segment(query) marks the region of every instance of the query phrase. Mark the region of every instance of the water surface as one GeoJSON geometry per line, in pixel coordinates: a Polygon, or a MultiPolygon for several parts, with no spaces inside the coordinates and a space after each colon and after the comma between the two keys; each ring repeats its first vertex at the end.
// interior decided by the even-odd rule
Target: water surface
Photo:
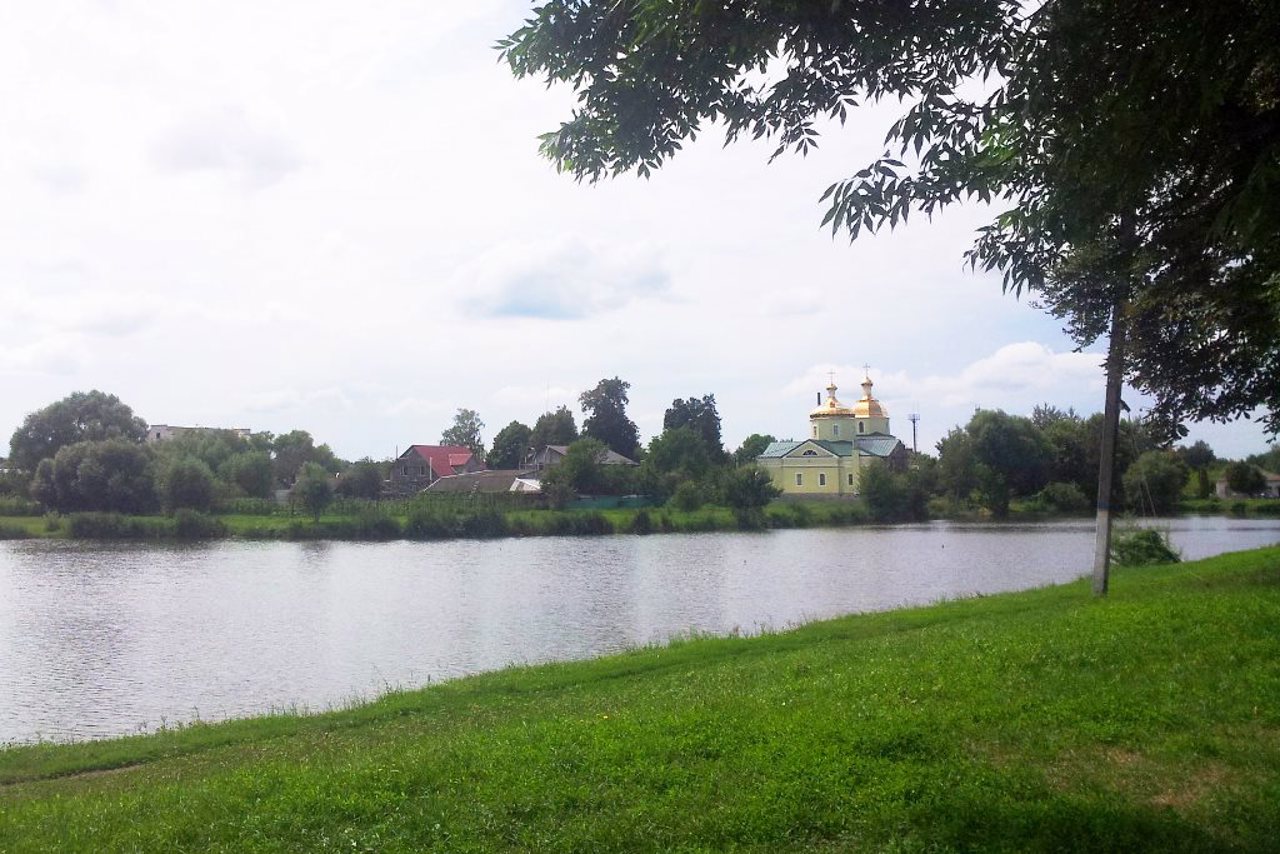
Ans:
{"type": "MultiPolygon", "coordinates": [[[[519,663],[588,657],[691,632],[754,632],[836,615],[1065,582],[1087,572],[1094,544],[1091,521],[996,525],[940,523],[898,527],[587,538],[541,538],[431,543],[219,543],[202,546],[124,546],[55,541],[0,542],[0,742],[95,738],[286,708],[321,709],[385,691],[519,663]]],[[[1280,542],[1280,521],[1187,518],[1160,522],[1188,559],[1280,542]]]]}

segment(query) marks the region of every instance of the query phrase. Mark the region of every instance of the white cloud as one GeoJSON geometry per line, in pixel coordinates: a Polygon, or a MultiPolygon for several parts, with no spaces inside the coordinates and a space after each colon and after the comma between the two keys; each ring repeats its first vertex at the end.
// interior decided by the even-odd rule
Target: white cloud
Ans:
{"type": "Polygon", "coordinates": [[[496,390],[491,397],[495,403],[522,411],[540,413],[553,410],[562,405],[574,408],[580,391],[561,385],[550,384],[539,386],[530,384],[519,386],[504,386],[496,390]]]}
{"type": "Polygon", "coordinates": [[[891,375],[889,379],[900,382],[908,395],[937,402],[944,406],[969,405],[988,407],[1008,407],[1029,399],[1051,400],[1060,395],[1076,396],[1082,389],[1103,389],[1103,377],[1100,354],[1084,352],[1056,352],[1044,344],[1029,341],[1005,345],[991,355],[967,365],[957,375],[931,375],[915,381],[904,375],[891,375]]]}
{"type": "Polygon", "coordinates": [[[564,238],[547,243],[507,242],[489,250],[458,274],[459,289],[467,294],[465,306],[486,316],[562,320],[580,319],[622,307],[636,300],[666,297],[671,279],[659,256],[644,245],[595,246],[577,238],[564,238]]]}
{"type": "Polygon", "coordinates": [[[251,394],[244,408],[247,412],[268,414],[309,412],[351,412],[354,408],[354,403],[342,388],[326,388],[307,390],[289,388],[251,394]]]}
{"type": "Polygon", "coordinates": [[[33,374],[59,376],[70,376],[82,369],[88,360],[84,347],[72,336],[47,336],[31,343],[0,349],[0,372],[8,374],[33,374]]]}
{"type": "Polygon", "coordinates": [[[40,183],[52,193],[58,195],[72,195],[80,193],[85,187],[88,182],[88,173],[81,167],[75,164],[64,162],[43,163],[33,169],[33,175],[40,183]]]}
{"type": "Polygon", "coordinates": [[[151,162],[162,171],[173,173],[200,172],[205,171],[226,173],[242,186],[251,189],[265,188],[282,180],[301,166],[301,160],[292,143],[280,136],[262,130],[247,118],[241,109],[227,109],[215,114],[190,118],[170,128],[155,141],[151,150],[151,162]]]}

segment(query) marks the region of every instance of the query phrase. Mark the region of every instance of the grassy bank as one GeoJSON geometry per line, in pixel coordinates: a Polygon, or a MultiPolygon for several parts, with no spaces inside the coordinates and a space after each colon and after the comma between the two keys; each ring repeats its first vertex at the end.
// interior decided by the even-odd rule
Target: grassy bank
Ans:
{"type": "Polygon", "coordinates": [[[0,517],[0,538],[59,538],[137,540],[189,540],[231,538],[258,540],[391,540],[396,539],[429,540],[515,536],[545,536],[668,533],[844,526],[871,522],[865,506],[859,502],[775,502],[763,510],[741,511],[711,505],[687,512],[670,507],[582,510],[508,509],[483,503],[454,502],[432,503],[397,502],[379,505],[350,502],[351,506],[313,518],[268,505],[268,512],[203,514],[183,510],[174,515],[130,516],[112,513],[78,513],[40,517],[0,517]]]}
{"type": "MultiPolygon", "coordinates": [[[[859,501],[777,501],[762,510],[740,511],[711,505],[687,512],[673,507],[596,509],[592,510],[508,509],[483,503],[451,502],[418,506],[408,500],[378,504],[352,501],[315,519],[265,501],[257,512],[223,512],[208,514],[181,511],[176,515],[127,516],[111,513],[48,514],[41,516],[0,516],[0,539],[57,538],[151,541],[231,538],[257,540],[428,540],[517,536],[553,536],[668,533],[852,526],[876,523],[865,504],[859,501]]],[[[1280,502],[1271,498],[1236,502],[1184,501],[1181,508],[1184,513],[1266,518],[1280,516],[1280,502]]],[[[949,504],[932,509],[932,517],[966,522],[988,520],[990,515],[976,508],[949,504]]],[[[1007,521],[1039,521],[1057,518],[1088,518],[1091,513],[1074,517],[1051,513],[1040,506],[1014,506],[1007,521]]]]}
{"type": "Polygon", "coordinates": [[[1084,583],[816,624],[760,638],[697,639],[588,662],[516,669],[394,695],[367,706],[315,717],[278,716],[101,743],[20,747],[0,752],[0,850],[92,851],[743,850],[1272,851],[1280,830],[1280,548],[1170,567],[1119,572],[1110,599],[1094,602],[1084,583]]]}

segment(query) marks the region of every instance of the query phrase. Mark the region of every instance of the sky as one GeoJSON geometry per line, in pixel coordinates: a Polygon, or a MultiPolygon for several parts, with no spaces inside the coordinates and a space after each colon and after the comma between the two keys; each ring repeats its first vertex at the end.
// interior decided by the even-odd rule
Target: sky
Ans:
{"type": "MultiPolygon", "coordinates": [[[[715,394],[728,448],[752,433],[804,437],[809,409],[833,372],[842,401],[856,399],[865,364],[898,435],[911,445],[910,412],[919,413],[918,446],[925,451],[980,407],[1024,414],[1043,401],[1086,414],[1102,409],[1102,347],[1077,354],[1053,317],[1001,291],[998,277],[966,269],[961,255],[994,212],[969,205],[852,243],[820,228],[823,190],[878,155],[898,104],[856,110],[845,127],[826,127],[818,152],[768,161],[771,144],[724,141],[713,127],[649,179],[627,176],[593,185],[575,182],[537,154],[537,137],[570,116],[573,92],[513,78],[492,45],[521,24],[532,4],[515,0],[225,3],[66,2],[12,3],[0,8],[0,337],[0,429],[7,436],[29,413],[80,389],[115,393],[148,423],[308,432],[346,459],[391,457],[413,443],[436,443],[461,406],[480,412],[486,441],[513,419],[531,425],[540,412],[565,404],[581,419],[577,396],[606,377],[630,382],[630,412],[645,442],[659,431],[672,399],[715,394]]],[[[1260,425],[1190,425],[1223,456],[1240,457],[1267,448],[1260,425]]]]}

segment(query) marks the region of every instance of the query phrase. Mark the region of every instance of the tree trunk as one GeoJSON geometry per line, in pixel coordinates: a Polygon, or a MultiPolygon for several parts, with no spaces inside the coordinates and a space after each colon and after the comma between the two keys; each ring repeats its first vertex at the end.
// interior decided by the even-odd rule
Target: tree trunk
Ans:
{"type": "Polygon", "coordinates": [[[1097,500],[1097,513],[1092,588],[1095,596],[1105,596],[1108,591],[1112,526],[1111,498],[1114,475],[1115,449],[1120,414],[1126,332],[1123,322],[1123,304],[1118,301],[1113,308],[1109,346],[1106,364],[1106,386],[1097,500]]]}

